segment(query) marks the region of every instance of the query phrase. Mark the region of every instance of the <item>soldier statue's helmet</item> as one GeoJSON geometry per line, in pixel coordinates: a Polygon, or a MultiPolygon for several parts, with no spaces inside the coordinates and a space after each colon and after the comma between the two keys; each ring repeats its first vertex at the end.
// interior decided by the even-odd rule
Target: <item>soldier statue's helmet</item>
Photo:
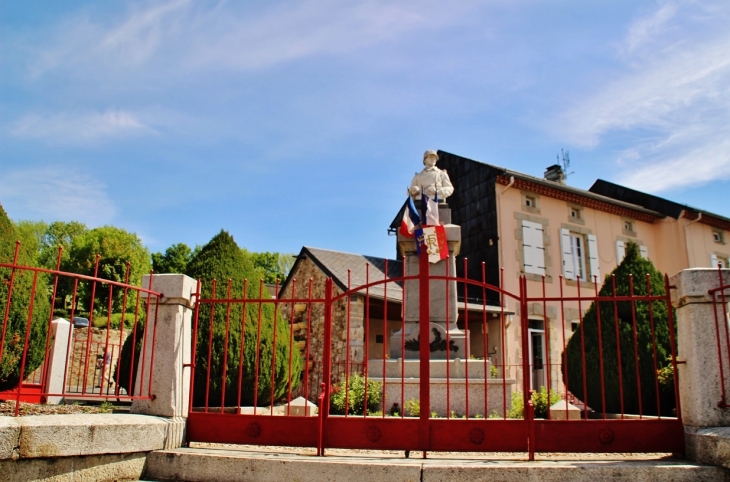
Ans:
{"type": "Polygon", "coordinates": [[[425,165],[425,161],[429,156],[433,156],[436,157],[437,161],[439,158],[437,152],[434,150],[430,149],[426,151],[425,152],[423,156],[424,163],[425,165]]]}

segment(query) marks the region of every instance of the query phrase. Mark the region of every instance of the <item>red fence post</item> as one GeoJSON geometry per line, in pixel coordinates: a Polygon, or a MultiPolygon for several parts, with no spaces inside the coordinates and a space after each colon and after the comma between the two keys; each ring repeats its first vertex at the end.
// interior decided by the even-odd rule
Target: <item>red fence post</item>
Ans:
{"type": "Polygon", "coordinates": [[[327,278],[325,286],[324,325],[323,375],[322,392],[319,404],[319,410],[321,415],[318,454],[323,457],[325,453],[326,437],[326,423],[329,412],[330,386],[331,384],[331,362],[332,326],[332,278],[327,278]]]}
{"type": "Polygon", "coordinates": [[[420,381],[419,385],[420,397],[420,412],[419,439],[420,449],[425,453],[429,447],[430,443],[430,349],[429,341],[430,335],[430,283],[428,254],[424,244],[419,257],[419,326],[420,348],[419,355],[420,381]]]}

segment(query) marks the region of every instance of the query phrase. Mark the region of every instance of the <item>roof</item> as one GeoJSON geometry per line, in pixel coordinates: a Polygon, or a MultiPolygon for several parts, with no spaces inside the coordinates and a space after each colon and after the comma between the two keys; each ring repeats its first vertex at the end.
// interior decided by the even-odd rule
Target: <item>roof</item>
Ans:
{"type": "MultiPolygon", "coordinates": [[[[489,169],[493,177],[499,177],[508,179],[512,177],[516,179],[554,191],[561,191],[570,195],[577,196],[597,202],[614,206],[623,210],[629,210],[641,214],[647,219],[665,218],[668,214],[658,209],[653,208],[649,205],[644,205],[637,202],[633,202],[629,199],[621,199],[599,192],[593,192],[593,188],[586,190],[551,181],[480,161],[467,158],[439,150],[438,154],[440,158],[449,157],[455,159],[477,163],[489,169]]],[[[387,230],[391,233],[396,231],[400,225],[406,203],[403,204],[387,230]]]]}
{"type": "MultiPolygon", "coordinates": [[[[703,214],[703,216],[710,216],[726,223],[730,223],[730,219],[710,212],[695,208],[675,202],[650,194],[639,191],[600,179],[599,179],[591,186],[590,191],[606,196],[640,205],[676,219],[689,212],[694,213],[703,214]]],[[[687,216],[693,218],[697,216],[687,216]]]]}
{"type": "MultiPolygon", "coordinates": [[[[280,288],[280,295],[284,292],[301,259],[307,257],[315,263],[343,292],[348,290],[348,269],[349,273],[350,288],[355,288],[366,284],[385,279],[385,269],[386,259],[384,258],[355,254],[304,246],[301,251],[287,278],[280,288]]],[[[388,300],[402,301],[402,285],[395,283],[387,283],[387,296],[388,300]]],[[[402,261],[388,259],[388,278],[402,277],[402,261]]],[[[383,299],[385,293],[384,284],[370,287],[368,294],[373,297],[383,299]]]]}

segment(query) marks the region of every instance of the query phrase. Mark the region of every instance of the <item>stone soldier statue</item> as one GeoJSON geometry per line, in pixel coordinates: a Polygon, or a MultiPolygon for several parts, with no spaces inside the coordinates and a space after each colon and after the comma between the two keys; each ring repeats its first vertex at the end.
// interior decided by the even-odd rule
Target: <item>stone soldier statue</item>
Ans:
{"type": "Polygon", "coordinates": [[[453,193],[454,189],[452,184],[446,171],[440,169],[435,165],[439,158],[435,150],[428,150],[424,153],[423,162],[425,168],[420,172],[415,174],[410,187],[410,194],[416,199],[420,199],[422,190],[428,196],[432,199],[437,196],[439,201],[443,201],[453,193]]]}

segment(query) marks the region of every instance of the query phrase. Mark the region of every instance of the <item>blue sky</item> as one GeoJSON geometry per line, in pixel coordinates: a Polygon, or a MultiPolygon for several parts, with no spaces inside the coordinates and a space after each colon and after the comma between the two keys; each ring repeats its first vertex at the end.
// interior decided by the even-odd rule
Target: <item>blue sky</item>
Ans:
{"type": "Polygon", "coordinates": [[[116,1],[0,1],[0,201],[13,219],[79,220],[93,227],[109,223],[136,232],[153,252],[175,243],[204,244],[223,227],[248,250],[296,252],[304,245],[381,256],[394,256],[394,240],[385,230],[405,198],[405,190],[426,149],[439,149],[539,176],[562,149],[569,149],[572,163],[569,184],[586,189],[599,177],[730,217],[726,194],[730,169],[730,2],[718,1],[402,1],[116,1]]]}

